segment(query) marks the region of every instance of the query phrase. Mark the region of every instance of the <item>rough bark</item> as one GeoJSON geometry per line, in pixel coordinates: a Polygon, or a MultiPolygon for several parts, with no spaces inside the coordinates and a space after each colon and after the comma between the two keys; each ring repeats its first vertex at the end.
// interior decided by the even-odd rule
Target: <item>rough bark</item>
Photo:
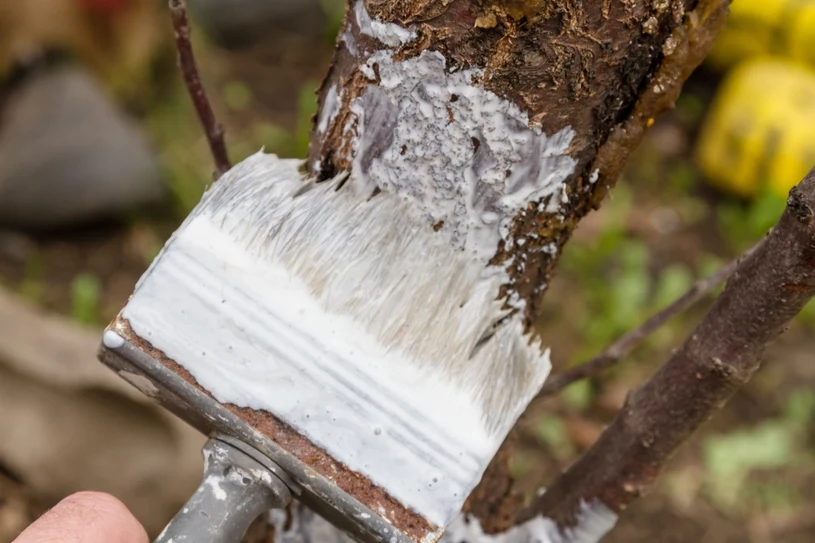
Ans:
{"type": "MultiPolygon", "coordinates": [[[[578,521],[577,516],[584,504],[598,502],[618,514],[651,486],[673,453],[697,427],[711,417],[758,370],[765,347],[785,331],[790,322],[815,295],[815,172],[814,168],[804,181],[791,191],[786,210],[766,239],[740,261],[725,290],[697,328],[664,366],[643,386],[630,394],[624,407],[596,444],[529,506],[517,512],[506,508],[510,502],[491,503],[483,493],[472,495],[470,513],[491,518],[493,523],[520,524],[540,515],[554,521],[565,534],[578,521]]],[[[287,530],[278,523],[275,541],[293,543],[308,541],[318,532],[320,541],[346,541],[336,530],[324,530],[319,521],[301,511],[295,517],[299,529],[287,530]]],[[[493,538],[479,536],[474,540],[488,543],[501,540],[511,542],[528,540],[528,533],[517,531],[493,538]]],[[[505,474],[498,474],[494,481],[506,481],[505,474]]]]}
{"type": "MultiPolygon", "coordinates": [[[[530,125],[548,135],[568,128],[574,131],[567,153],[577,164],[565,182],[567,198],[552,212],[546,202],[533,202],[518,211],[489,264],[506,266],[509,284],[504,294],[517,293],[528,318],[532,316],[560,251],[578,220],[590,209],[598,205],[618,175],[625,160],[657,113],[673,104],[685,79],[705,56],[726,15],[727,0],[629,2],[574,2],[462,0],[361,0],[350,7],[364,6],[365,17],[374,16],[373,24],[394,23],[411,30],[411,39],[390,44],[390,58],[409,59],[431,50],[441,53],[451,73],[475,67],[485,70],[466,84],[479,85],[527,113],[530,125]],[[518,239],[530,240],[529,245],[509,242],[518,239]],[[545,250],[554,243],[558,251],[545,250]]],[[[781,333],[815,293],[815,169],[790,195],[786,212],[766,240],[739,263],[723,294],[690,338],[644,386],[630,394],[614,422],[591,449],[528,507],[518,512],[507,467],[511,436],[468,503],[469,512],[480,518],[486,531],[501,531],[539,515],[554,520],[561,529],[574,525],[583,504],[599,502],[618,513],[652,484],[676,448],[735,393],[758,368],[764,348],[781,333]]],[[[367,167],[390,145],[395,117],[381,114],[382,102],[363,100],[367,87],[381,84],[378,64],[368,61],[385,46],[374,31],[363,29],[358,15],[348,15],[338,43],[336,61],[321,90],[321,113],[316,117],[309,163],[312,173],[325,179],[358,166],[367,167]],[[374,133],[382,139],[361,152],[371,155],[357,161],[354,133],[363,115],[377,109],[375,117],[385,124],[374,133]]],[[[481,141],[473,134],[474,158],[481,141]]],[[[459,120],[448,107],[450,124],[459,120]]]]}
{"type": "Polygon", "coordinates": [[[522,521],[538,514],[554,519],[561,527],[575,524],[574,515],[582,501],[600,500],[610,508],[618,512],[648,489],[678,446],[702,423],[711,417],[757,370],[766,345],[786,330],[790,322],[815,295],[815,168],[790,194],[786,209],[779,222],[755,252],[741,262],[722,294],[697,328],[671,358],[645,385],[629,394],[625,404],[613,422],[593,447],[528,508],[520,512],[515,520],[522,521]]]}
{"type": "MultiPolygon", "coordinates": [[[[508,239],[525,239],[526,245],[498,242],[491,263],[506,266],[509,279],[503,294],[517,296],[531,322],[561,250],[581,217],[598,206],[613,185],[626,160],[658,113],[673,106],[683,83],[707,53],[726,16],[728,0],[626,2],[607,0],[518,1],[460,0],[368,0],[363,3],[371,17],[413,28],[419,39],[395,48],[395,58],[413,59],[424,51],[440,51],[448,61],[447,70],[485,69],[480,85],[528,113],[530,124],[551,135],[569,126],[575,131],[568,153],[577,160],[573,173],[565,180],[568,202],[552,213],[546,204],[526,206],[512,219],[508,239]]],[[[368,59],[380,50],[393,49],[361,31],[354,12],[356,1],[351,0],[336,48],[334,63],[319,92],[321,111],[316,117],[308,165],[313,174],[325,179],[352,168],[354,131],[358,115],[352,108],[369,86],[379,83],[364,74],[368,59]],[[337,107],[328,117],[326,107],[337,107]]],[[[512,493],[506,463],[509,456],[506,450],[499,453],[468,504],[489,532],[508,529],[519,500],[512,493]]]]}
{"type": "MultiPolygon", "coordinates": [[[[568,152],[578,163],[566,182],[568,203],[555,212],[531,204],[513,219],[509,238],[529,240],[526,245],[498,243],[492,263],[508,263],[509,283],[504,293],[513,292],[524,302],[528,318],[534,316],[560,250],[578,222],[591,208],[596,208],[615,181],[631,149],[635,147],[656,114],[673,105],[685,79],[704,57],[726,14],[727,0],[651,0],[644,2],[617,0],[440,0],[365,0],[364,4],[372,18],[414,28],[418,39],[396,48],[397,59],[413,58],[425,51],[440,51],[447,60],[448,71],[482,67],[485,72],[480,85],[528,113],[530,124],[551,135],[569,126],[575,131],[568,152]],[[545,250],[554,243],[558,250],[545,250]]],[[[325,131],[314,130],[307,167],[324,180],[351,168],[353,159],[352,140],[356,117],[351,105],[373,84],[361,69],[374,52],[392,48],[361,32],[354,15],[355,0],[351,0],[336,49],[335,61],[319,92],[321,109],[335,100],[338,88],[341,104],[325,131]]]]}

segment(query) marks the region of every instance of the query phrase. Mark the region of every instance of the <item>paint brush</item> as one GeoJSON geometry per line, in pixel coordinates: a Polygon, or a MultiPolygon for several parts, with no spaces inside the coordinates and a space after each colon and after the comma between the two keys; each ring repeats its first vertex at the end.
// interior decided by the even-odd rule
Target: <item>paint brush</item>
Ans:
{"type": "Polygon", "coordinates": [[[459,511],[513,425],[540,388],[550,369],[548,353],[525,331],[524,298],[516,290],[509,269],[522,271],[535,251],[555,255],[559,248],[538,238],[538,230],[513,238],[513,224],[533,209],[562,221],[569,201],[568,181],[577,169],[571,125],[547,135],[516,103],[489,90],[486,68],[448,59],[442,51],[417,48],[422,29],[374,19],[359,0],[355,1],[339,37],[337,55],[352,68],[347,78],[326,79],[311,144],[318,150],[325,141],[329,154],[314,153],[309,171],[322,173],[318,180],[302,173],[302,163],[259,152],[234,167],[213,185],[141,279],[129,302],[105,333],[100,358],[125,378],[213,438],[205,448],[205,477],[196,493],[159,538],[159,542],[230,542],[265,508],[283,508],[293,497],[359,541],[434,543],[459,511]],[[495,258],[501,248],[513,259],[495,258]],[[415,45],[408,55],[398,50],[415,45]]]}
{"type": "Polygon", "coordinates": [[[500,269],[483,265],[438,232],[405,199],[386,191],[371,197],[365,184],[343,176],[320,184],[303,177],[299,162],[259,153],[237,165],[210,188],[137,285],[128,303],[105,333],[101,358],[121,375],[204,431],[236,439],[272,462],[274,472],[299,499],[354,536],[367,541],[435,541],[461,507],[514,423],[542,384],[550,368],[548,355],[524,333],[521,316],[496,298],[504,278],[500,269]]]}

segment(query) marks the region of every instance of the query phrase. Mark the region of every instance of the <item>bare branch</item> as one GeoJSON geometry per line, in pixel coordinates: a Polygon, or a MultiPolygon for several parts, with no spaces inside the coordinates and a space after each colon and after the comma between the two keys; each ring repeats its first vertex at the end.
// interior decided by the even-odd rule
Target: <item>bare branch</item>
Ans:
{"type": "Polygon", "coordinates": [[[542,388],[537,398],[553,395],[575,382],[595,375],[616,364],[651,335],[656,332],[673,317],[683,312],[708,295],[720,284],[731,276],[741,261],[752,255],[761,244],[762,240],[735,259],[727,263],[711,276],[698,280],[689,290],[669,305],[650,317],[640,326],[624,334],[598,355],[586,362],[548,379],[542,388]]]}
{"type": "Polygon", "coordinates": [[[752,255],[740,262],[722,294],[697,328],[669,360],[644,386],[630,393],[623,408],[595,445],[530,506],[518,514],[515,521],[524,521],[540,513],[553,519],[562,527],[573,525],[581,502],[599,500],[618,513],[651,486],[677,447],[749,380],[758,367],[766,345],[778,337],[815,293],[815,172],[814,168],[804,181],[790,191],[786,210],[776,226],[752,255]]]}
{"type": "Polygon", "coordinates": [[[169,7],[172,18],[178,56],[178,63],[184,81],[206,135],[216,168],[215,177],[218,178],[231,168],[224,140],[224,131],[222,126],[217,120],[201,80],[194,56],[190,39],[190,28],[185,0],[169,0],[169,7]]]}

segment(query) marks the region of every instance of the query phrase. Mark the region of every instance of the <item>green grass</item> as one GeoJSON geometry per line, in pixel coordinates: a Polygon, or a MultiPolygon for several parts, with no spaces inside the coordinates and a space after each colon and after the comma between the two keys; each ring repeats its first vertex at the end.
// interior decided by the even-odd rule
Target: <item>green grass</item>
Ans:
{"type": "MultiPolygon", "coordinates": [[[[777,222],[784,211],[786,204],[786,198],[774,192],[767,191],[758,195],[754,200],[747,202],[733,199],[720,204],[717,209],[717,219],[723,236],[735,253],[742,252],[764,237],[777,222]]],[[[815,300],[812,300],[798,316],[796,321],[810,329],[815,330],[815,300]]]]}
{"type": "Polygon", "coordinates": [[[46,275],[48,264],[46,255],[38,251],[34,251],[28,258],[25,264],[22,281],[18,284],[17,290],[20,295],[27,300],[35,304],[42,303],[45,293],[46,279],[46,275]]]}
{"type": "Polygon", "coordinates": [[[703,445],[703,461],[706,471],[706,493],[715,506],[728,513],[736,513],[754,506],[775,509],[785,509],[794,506],[799,498],[789,484],[779,480],[773,480],[772,474],[776,471],[793,469],[797,466],[811,468],[815,463],[815,456],[807,445],[807,440],[812,431],[812,423],[815,419],[815,391],[810,388],[800,388],[791,393],[782,412],[779,416],[765,420],[754,426],[707,438],[703,445]],[[771,477],[759,477],[765,472],[771,477]]]}
{"type": "Polygon", "coordinates": [[[100,302],[103,288],[102,283],[99,278],[91,274],[81,273],[73,278],[71,285],[71,315],[73,320],[79,324],[88,325],[93,325],[100,324],[102,320],[100,312],[100,302]]]}
{"type": "MultiPolygon", "coordinates": [[[[607,220],[595,239],[584,241],[573,240],[566,246],[561,262],[561,269],[578,283],[580,316],[577,322],[577,336],[581,338],[581,345],[575,354],[575,362],[584,360],[596,354],[619,336],[641,324],[645,319],[683,294],[692,285],[696,273],[685,265],[672,264],[654,273],[650,251],[645,242],[628,235],[626,223],[629,214],[635,212],[631,190],[626,185],[615,188],[614,198],[607,202],[607,220]]],[[[576,390],[570,393],[578,404],[585,391],[576,390]]],[[[670,332],[664,339],[672,340],[670,332]]]]}
{"type": "MultiPolygon", "coordinates": [[[[171,94],[152,108],[146,120],[146,126],[160,152],[160,163],[173,200],[173,206],[180,220],[197,204],[205,190],[213,181],[212,173],[214,168],[206,139],[185,90],[179,83],[171,94]]],[[[305,158],[308,150],[311,119],[317,109],[317,100],[314,91],[318,83],[311,81],[301,87],[297,108],[297,125],[292,133],[268,122],[259,121],[246,128],[240,133],[231,132],[227,129],[226,140],[231,160],[236,163],[263,148],[268,152],[291,158],[305,158]]],[[[232,81],[223,86],[224,100],[228,108],[238,110],[248,108],[253,98],[250,90],[242,82],[232,81]]]]}

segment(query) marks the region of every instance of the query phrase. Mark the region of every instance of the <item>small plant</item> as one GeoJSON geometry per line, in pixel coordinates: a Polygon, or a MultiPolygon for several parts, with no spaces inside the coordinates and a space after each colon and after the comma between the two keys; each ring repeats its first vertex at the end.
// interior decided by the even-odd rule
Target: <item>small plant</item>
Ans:
{"type": "Polygon", "coordinates": [[[212,171],[206,141],[202,138],[194,115],[194,111],[184,93],[183,88],[179,86],[175,89],[166,101],[159,102],[146,119],[147,128],[161,153],[160,158],[164,176],[171,193],[179,216],[186,216],[199,201],[208,183],[212,178],[212,171]]]}
{"type": "Polygon", "coordinates": [[[767,508],[784,508],[796,499],[793,491],[779,481],[764,481],[750,475],[763,471],[773,471],[795,464],[814,461],[811,454],[807,452],[806,439],[811,423],[815,418],[815,391],[804,388],[794,391],[789,397],[784,410],[778,417],[766,420],[756,426],[708,438],[703,447],[703,458],[707,473],[707,491],[713,504],[726,512],[736,512],[739,508],[749,507],[749,501],[758,502],[767,508]]]}
{"type": "Polygon", "coordinates": [[[28,258],[25,265],[23,277],[18,286],[17,290],[22,297],[35,304],[42,302],[45,292],[45,278],[47,266],[47,257],[42,253],[34,250],[28,258]]]}
{"type": "Polygon", "coordinates": [[[768,232],[776,222],[786,206],[786,199],[775,192],[765,191],[758,195],[753,201],[746,203],[736,200],[728,200],[719,206],[717,212],[719,225],[723,235],[731,247],[736,251],[744,250],[768,232]]]}
{"type": "Polygon", "coordinates": [[[345,4],[344,0],[320,0],[321,7],[326,15],[327,21],[325,31],[326,38],[332,45],[339,31],[345,12],[345,4]]]}
{"type": "Polygon", "coordinates": [[[251,88],[244,81],[228,81],[222,88],[221,95],[224,102],[228,108],[234,111],[242,111],[248,108],[251,104],[254,98],[251,88]]]}
{"type": "Polygon", "coordinates": [[[87,325],[97,324],[101,321],[99,309],[102,290],[102,284],[98,277],[85,273],[80,273],[73,280],[71,286],[71,314],[74,321],[80,324],[87,325]]]}
{"type": "MultiPolygon", "coordinates": [[[[575,240],[566,247],[561,265],[578,281],[582,305],[581,317],[578,322],[579,334],[582,339],[581,348],[576,352],[577,361],[587,358],[627,331],[637,326],[654,312],[673,301],[690,287],[694,278],[691,270],[685,265],[675,264],[665,267],[656,276],[652,273],[649,248],[644,242],[627,235],[626,219],[633,209],[633,200],[629,189],[623,185],[615,189],[615,198],[609,202],[609,218],[597,238],[584,242],[575,240]]],[[[578,393],[576,387],[573,393],[582,397],[586,392],[578,393]]],[[[660,337],[670,339],[672,333],[660,337]]]]}

